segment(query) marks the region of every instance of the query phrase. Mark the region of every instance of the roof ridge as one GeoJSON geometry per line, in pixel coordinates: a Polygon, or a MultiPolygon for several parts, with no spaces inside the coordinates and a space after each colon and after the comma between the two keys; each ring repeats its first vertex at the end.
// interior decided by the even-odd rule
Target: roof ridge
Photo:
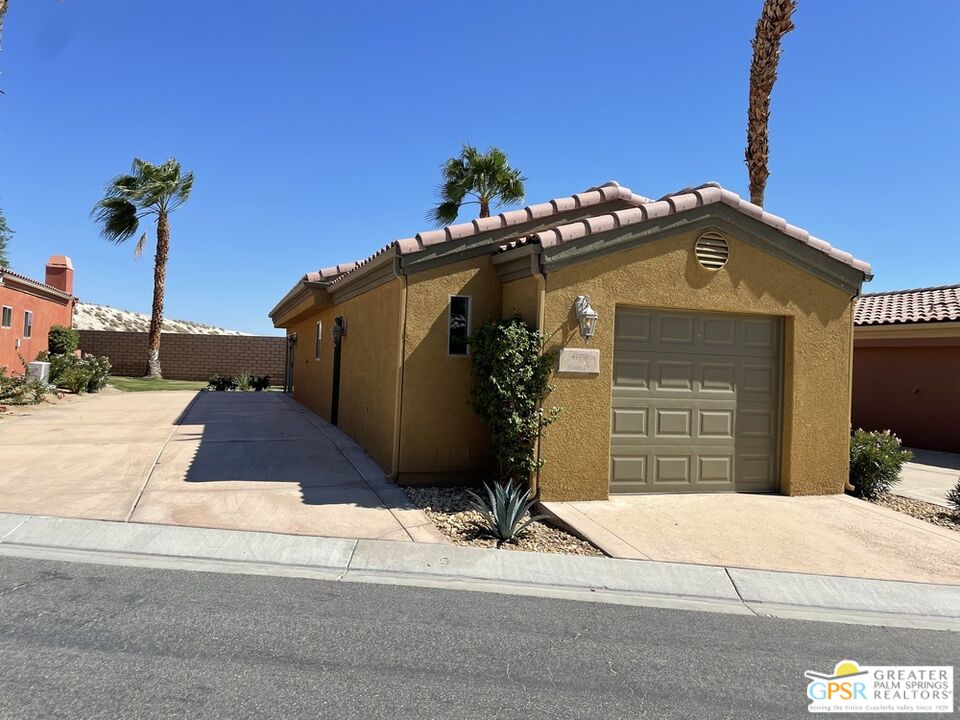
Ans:
{"type": "MultiPolygon", "coordinates": [[[[559,244],[574,241],[587,236],[671,215],[695,208],[713,204],[724,204],[753,219],[765,224],[803,244],[808,245],[822,253],[867,275],[871,275],[871,265],[815,236],[804,229],[790,224],[782,217],[775,215],[729,191],[715,182],[709,182],[694,188],[665,196],[658,201],[639,204],[633,207],[559,225],[535,233],[521,241],[510,243],[510,247],[516,247],[534,241],[546,247],[553,247],[559,244]]],[[[502,245],[501,250],[510,249],[502,245]]]]}
{"type": "Polygon", "coordinates": [[[395,246],[401,254],[407,254],[446,242],[526,223],[581,208],[589,207],[619,200],[638,206],[653,201],[637,194],[627,187],[614,180],[609,180],[604,183],[572,195],[559,197],[540,203],[528,205],[484,218],[476,218],[466,222],[451,224],[432,230],[421,231],[410,237],[394,240],[363,259],[353,263],[354,267],[331,278],[331,283],[335,284],[395,246]]]}
{"type": "Polygon", "coordinates": [[[960,289],[960,283],[954,284],[935,286],[907,289],[900,290],[882,291],[862,294],[858,297],[863,298],[894,295],[914,293],[925,292],[930,292],[940,290],[947,290],[960,289]]]}

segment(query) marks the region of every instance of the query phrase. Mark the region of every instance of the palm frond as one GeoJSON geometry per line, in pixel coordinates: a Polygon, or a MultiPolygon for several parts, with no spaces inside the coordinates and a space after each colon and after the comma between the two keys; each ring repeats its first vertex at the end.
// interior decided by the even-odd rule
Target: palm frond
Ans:
{"type": "MultiPolygon", "coordinates": [[[[139,219],[145,215],[169,213],[183,205],[188,199],[194,183],[194,173],[181,174],[180,163],[173,157],[156,166],[140,158],[134,158],[129,174],[120,175],[112,179],[105,189],[105,197],[94,207],[93,214],[96,222],[101,225],[101,234],[110,241],[119,243],[130,239],[137,232],[139,219]]],[[[142,238],[135,252],[143,251],[142,238]]]]}
{"type": "Polygon", "coordinates": [[[142,254],[147,240],[147,234],[148,233],[144,232],[139,239],[134,249],[134,256],[139,258],[142,254]]]}
{"type": "Polygon", "coordinates": [[[139,225],[136,206],[125,198],[108,196],[98,202],[94,208],[93,213],[95,220],[101,227],[101,235],[109,241],[117,244],[125,242],[137,232],[139,225]]]}

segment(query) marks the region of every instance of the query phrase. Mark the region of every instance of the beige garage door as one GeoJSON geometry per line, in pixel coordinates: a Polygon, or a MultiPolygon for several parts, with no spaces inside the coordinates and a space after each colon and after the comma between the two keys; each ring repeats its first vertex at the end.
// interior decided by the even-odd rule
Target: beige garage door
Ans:
{"type": "Polygon", "coordinates": [[[687,313],[623,307],[617,308],[612,399],[611,493],[665,492],[766,491],[777,490],[779,468],[780,390],[782,343],[782,323],[779,318],[712,313],[687,313]]]}

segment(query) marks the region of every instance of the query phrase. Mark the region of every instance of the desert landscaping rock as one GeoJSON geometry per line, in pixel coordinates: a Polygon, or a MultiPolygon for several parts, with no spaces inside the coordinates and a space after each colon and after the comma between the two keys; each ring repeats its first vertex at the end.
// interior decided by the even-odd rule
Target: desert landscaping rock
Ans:
{"type": "Polygon", "coordinates": [[[890,493],[886,493],[873,500],[875,504],[907,514],[913,517],[933,524],[960,532],[960,514],[953,513],[943,506],[917,499],[909,498],[890,493]]]}
{"type": "MultiPolygon", "coordinates": [[[[471,507],[465,489],[461,487],[403,487],[404,491],[414,504],[424,512],[444,534],[457,544],[488,548],[498,547],[496,540],[480,532],[477,526],[483,517],[471,507]]],[[[602,552],[591,544],[582,539],[543,521],[536,521],[528,526],[515,541],[501,545],[501,549],[589,556],[603,556],[602,552]]]]}

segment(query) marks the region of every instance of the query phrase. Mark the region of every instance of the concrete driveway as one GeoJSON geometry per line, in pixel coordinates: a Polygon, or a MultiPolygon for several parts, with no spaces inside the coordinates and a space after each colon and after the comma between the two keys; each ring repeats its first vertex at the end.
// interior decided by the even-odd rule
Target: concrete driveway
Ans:
{"type": "Polygon", "coordinates": [[[424,514],[411,505],[404,494],[356,444],[337,429],[281,393],[168,392],[102,393],[65,406],[47,407],[6,419],[0,427],[0,512],[8,512],[326,536],[430,542],[446,541],[424,514]]]}
{"type": "Polygon", "coordinates": [[[960,532],[940,527],[845,495],[795,497],[731,493],[727,494],[673,494],[614,496],[608,501],[588,502],[543,503],[544,509],[615,557],[655,560],[882,579],[960,584],[960,532]]]}
{"type": "Polygon", "coordinates": [[[960,480],[960,454],[913,449],[913,461],[906,464],[901,472],[901,482],[893,488],[896,494],[944,506],[949,507],[946,497],[947,492],[960,480]]]}

